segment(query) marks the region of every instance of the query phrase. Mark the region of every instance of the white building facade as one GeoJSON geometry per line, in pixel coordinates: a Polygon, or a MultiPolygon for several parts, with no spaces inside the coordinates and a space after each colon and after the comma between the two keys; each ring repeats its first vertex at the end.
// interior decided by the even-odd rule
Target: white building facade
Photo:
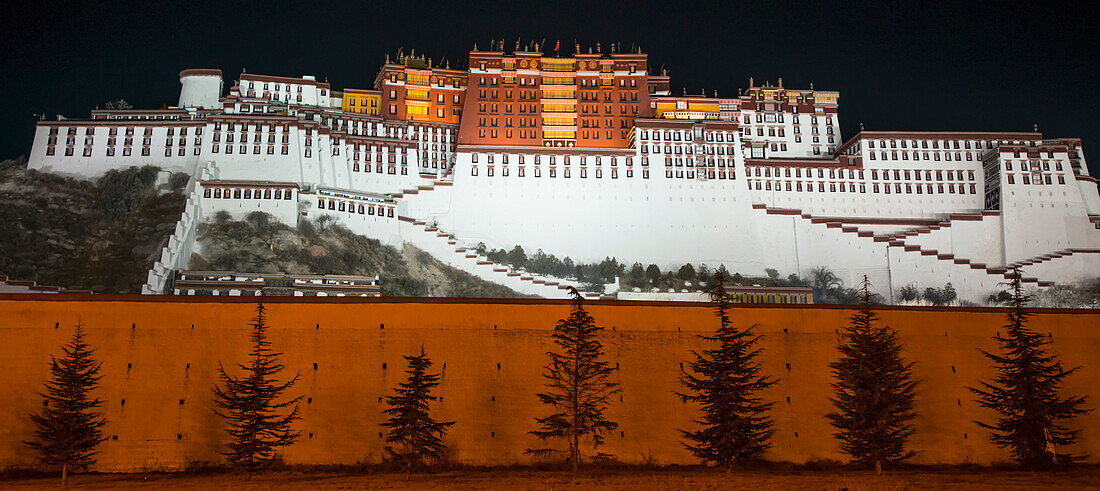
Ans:
{"type": "Polygon", "coordinates": [[[829,267],[850,285],[866,274],[885,296],[907,285],[940,286],[950,281],[963,298],[979,300],[998,289],[1009,267],[1022,266],[1029,282],[1039,286],[1100,276],[1100,200],[1078,139],[1049,139],[1039,133],[863,132],[841,141],[836,92],[754,86],[723,114],[691,119],[636,118],[627,149],[461,144],[458,124],[395,120],[340,110],[339,94],[312,77],[292,78],[245,74],[211,110],[208,96],[216,78],[208,71],[183,71],[180,107],[155,111],[97,111],[87,120],[60,119],[38,123],[28,168],[92,178],[112,169],[148,165],[196,176],[194,197],[203,220],[224,209],[235,216],[262,210],[291,225],[303,217],[332,216],[354,231],[397,246],[411,241],[448,263],[473,259],[469,271],[506,284],[525,275],[501,270],[463,252],[481,241],[493,248],[521,247],[589,263],[608,257],[668,268],[703,263],[747,274],[762,274],[765,268],[803,275],[818,267],[829,267]]]}

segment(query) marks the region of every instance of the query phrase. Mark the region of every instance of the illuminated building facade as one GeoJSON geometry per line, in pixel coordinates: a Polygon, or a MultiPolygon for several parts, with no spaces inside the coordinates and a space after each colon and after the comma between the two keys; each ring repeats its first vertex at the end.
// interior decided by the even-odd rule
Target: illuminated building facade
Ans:
{"type": "Polygon", "coordinates": [[[160,293],[172,270],[186,269],[196,225],[219,210],[238,215],[263,210],[290,224],[303,217],[333,216],[355,231],[393,245],[411,243],[447,263],[525,293],[560,298],[568,282],[504,269],[469,251],[480,241],[493,248],[522,247],[587,262],[609,257],[667,268],[689,263],[719,265],[750,276],[768,269],[805,276],[818,267],[830,268],[849,285],[867,275],[887,296],[904,286],[954,286],[962,298],[979,301],[1000,286],[1009,267],[1024,266],[1029,284],[1042,286],[1100,275],[1100,199],[1079,139],[1047,137],[1038,132],[912,132],[862,131],[845,141],[839,128],[839,92],[750,81],[738,95],[673,93],[668,73],[651,74],[647,55],[636,48],[574,46],[570,54],[538,45],[493,41],[485,51],[473,47],[464,70],[410,52],[383,63],[372,88],[337,91],[314,77],[279,77],[244,73],[223,95],[220,70],[198,69],[181,72],[180,106],[159,110],[93,111],[91,119],[39,121],[28,167],[92,178],[119,167],[151,165],[197,177],[193,202],[150,279],[147,291],[160,293]]]}

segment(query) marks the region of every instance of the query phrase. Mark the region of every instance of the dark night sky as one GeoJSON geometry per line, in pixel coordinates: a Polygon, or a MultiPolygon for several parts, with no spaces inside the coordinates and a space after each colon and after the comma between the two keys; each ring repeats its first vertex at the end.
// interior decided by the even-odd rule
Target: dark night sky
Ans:
{"type": "MultiPolygon", "coordinates": [[[[125,98],[137,107],[158,107],[177,103],[179,70],[194,67],[221,68],[231,82],[244,66],[251,73],[293,76],[312,74],[336,87],[369,88],[386,52],[402,47],[465,66],[465,55],[475,42],[486,48],[489,39],[504,38],[508,47],[518,38],[561,42],[564,53],[577,39],[583,46],[639,43],[649,55],[652,71],[668,67],[675,93],[719,90],[719,95],[734,95],[750,76],[774,82],[781,76],[788,87],[839,90],[843,137],[854,136],[861,121],[868,130],[933,130],[1028,131],[1037,122],[1046,136],[1082,137],[1088,159],[1091,142],[1100,141],[1097,12],[1090,4],[955,2],[934,5],[928,2],[792,5],[763,2],[590,2],[518,1],[473,3],[369,2],[273,2],[250,6],[244,2],[181,2],[179,7],[154,2],[95,4],[91,2],[28,2],[3,14],[0,86],[6,101],[0,106],[0,159],[29,152],[35,112],[86,118],[90,109],[111,99],[125,98]]],[[[1100,169],[1100,154],[1093,152],[1093,175],[1100,169]]]]}

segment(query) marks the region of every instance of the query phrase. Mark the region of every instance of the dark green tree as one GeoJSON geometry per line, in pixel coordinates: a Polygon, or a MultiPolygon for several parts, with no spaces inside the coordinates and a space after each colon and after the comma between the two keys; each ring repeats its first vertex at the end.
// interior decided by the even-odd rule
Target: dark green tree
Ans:
{"type": "Polygon", "coordinates": [[[695,280],[696,272],[693,266],[689,263],[684,265],[678,270],[677,274],[677,278],[684,281],[690,281],[695,280]]]}
{"type": "Polygon", "coordinates": [[[763,374],[761,364],[757,360],[761,350],[758,345],[761,337],[754,333],[756,325],[743,329],[736,328],[729,317],[730,299],[725,287],[726,279],[720,272],[715,275],[716,286],[710,292],[719,326],[713,336],[701,336],[706,341],[717,343],[716,347],[699,352],[691,351],[695,358],[682,370],[680,382],[687,390],[679,394],[684,400],[701,404],[702,417],[694,421],[702,428],[695,431],[679,430],[683,438],[683,444],[693,455],[704,461],[729,468],[757,460],[771,445],[771,438],[774,432],[772,418],[767,414],[774,403],[763,401],[758,392],[774,385],[778,381],[763,374]]]}
{"type": "Polygon", "coordinates": [[[576,267],[573,261],[568,256],[562,260],[557,276],[561,278],[565,278],[574,277],[577,273],[576,267]]]}
{"type": "Polygon", "coordinates": [[[638,286],[642,285],[645,280],[645,270],[641,263],[633,263],[633,265],[628,275],[630,282],[633,286],[638,286]]]}
{"type": "Polygon", "coordinates": [[[522,247],[517,245],[509,252],[507,257],[509,264],[516,268],[524,268],[527,264],[527,257],[522,247]]]}
{"type": "Polygon", "coordinates": [[[269,466],[278,460],[278,449],[293,444],[300,434],[292,429],[292,424],[300,418],[298,402],[302,396],[280,401],[283,396],[298,380],[300,373],[284,383],[277,382],[277,376],[287,368],[279,360],[281,353],[273,351],[267,336],[267,325],[264,305],[261,300],[256,309],[256,316],[251,324],[253,329],[250,338],[252,346],[247,364],[238,364],[239,369],[245,372],[241,378],[230,375],[219,362],[218,373],[224,387],[214,386],[215,412],[229,423],[228,433],[231,438],[224,453],[232,466],[247,471],[250,479],[253,472],[269,466]],[[284,410],[293,407],[289,412],[284,410]]]}
{"type": "Polygon", "coordinates": [[[942,291],[943,293],[943,300],[945,305],[950,304],[957,299],[957,292],[954,288],[952,284],[949,282],[945,284],[945,285],[942,291]]]}
{"type": "Polygon", "coordinates": [[[655,283],[659,281],[661,277],[661,272],[658,266],[654,264],[650,264],[646,269],[645,274],[648,279],[652,282],[655,283]]]}
{"type": "Polygon", "coordinates": [[[448,429],[455,422],[437,422],[430,415],[429,404],[439,398],[430,393],[440,384],[440,373],[428,373],[432,365],[422,346],[419,355],[403,356],[408,362],[408,379],[395,389],[396,395],[386,397],[387,408],[382,412],[389,418],[381,425],[389,430],[385,438],[386,442],[393,445],[384,448],[389,459],[406,463],[407,472],[411,472],[413,466],[436,463],[443,460],[446,446],[442,440],[448,429]]]}
{"type": "Polygon", "coordinates": [[[47,466],[60,466],[62,474],[62,486],[66,485],[70,469],[83,470],[95,462],[96,447],[104,440],[101,429],[107,422],[97,410],[104,401],[92,397],[90,393],[97,388],[100,378],[99,371],[101,364],[94,359],[94,352],[84,339],[85,332],[78,323],[71,342],[62,347],[65,356],[59,360],[51,355],[50,366],[51,380],[45,383],[45,393],[40,393],[44,399],[44,406],[40,412],[31,416],[35,429],[35,440],[24,442],[37,451],[39,460],[47,466]]]}
{"type": "Polygon", "coordinates": [[[840,359],[830,364],[837,381],[831,384],[836,396],[830,399],[837,410],[825,416],[838,431],[834,434],[841,442],[841,450],[850,456],[857,465],[875,468],[879,474],[884,466],[903,462],[917,453],[906,449],[907,440],[914,430],[911,421],[916,415],[914,404],[916,382],[912,378],[912,362],[906,363],[901,354],[902,348],[895,331],[886,326],[877,326],[878,315],[871,310],[872,298],[869,281],[865,275],[860,288],[860,305],[850,318],[839,343],[840,359]]]}
{"type": "Polygon", "coordinates": [[[981,427],[990,431],[992,442],[1003,448],[1008,448],[1012,456],[1020,466],[1032,469],[1047,469],[1080,461],[1084,456],[1059,452],[1058,448],[1074,444],[1079,432],[1065,425],[1064,420],[1089,413],[1092,409],[1085,408],[1086,396],[1061,397],[1059,393],[1066,377],[1078,371],[1080,367],[1064,369],[1056,354],[1050,353],[1047,346],[1052,342],[1048,337],[1031,330],[1026,326],[1030,315],[1025,306],[1031,297],[1023,292],[1020,269],[1012,269],[1010,286],[1012,298],[1003,335],[999,333],[993,337],[1001,349],[998,354],[979,349],[983,356],[992,361],[997,374],[991,382],[980,381],[980,386],[968,388],[978,396],[977,402],[982,406],[993,410],[999,415],[995,423],[975,422],[981,427]]]}
{"type": "Polygon", "coordinates": [[[696,280],[701,284],[707,283],[711,280],[712,274],[710,268],[706,264],[702,263],[696,268],[696,280]]]}
{"type": "Polygon", "coordinates": [[[915,285],[906,285],[899,290],[899,295],[901,300],[906,301],[911,301],[915,300],[920,296],[919,291],[915,285]]]}
{"type": "MultiPolygon", "coordinates": [[[[611,401],[611,397],[621,390],[618,383],[611,379],[615,369],[604,359],[604,350],[599,336],[603,328],[596,325],[594,318],[584,309],[584,300],[576,289],[569,288],[573,300],[571,314],[557,323],[552,337],[559,350],[546,353],[550,359],[543,372],[546,391],[538,394],[539,400],[554,412],[548,416],[536,419],[539,429],[529,432],[541,441],[562,438],[568,442],[569,461],[574,475],[578,470],[581,458],[581,438],[588,438],[597,450],[604,442],[604,434],[618,428],[618,423],[608,420],[604,414],[611,401]]],[[[525,454],[544,457],[554,452],[552,448],[526,449],[525,454]]]]}

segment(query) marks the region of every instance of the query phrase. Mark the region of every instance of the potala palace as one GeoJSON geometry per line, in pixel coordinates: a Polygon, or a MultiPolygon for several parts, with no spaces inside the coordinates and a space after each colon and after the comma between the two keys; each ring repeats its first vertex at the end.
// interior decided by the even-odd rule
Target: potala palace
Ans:
{"type": "Polygon", "coordinates": [[[1048,138],[1037,132],[918,132],[862,131],[844,140],[838,119],[839,92],[754,83],[736,96],[672,94],[668,75],[651,73],[646,54],[597,45],[567,56],[545,55],[536,43],[507,49],[502,41],[469,52],[468,69],[453,69],[414,52],[387,58],[370,89],[336,89],[312,76],[288,77],[243,73],[225,90],[221,70],[189,69],[178,74],[182,85],[177,106],[152,110],[93,110],[89,119],[59,118],[38,123],[28,168],[92,178],[112,169],[148,165],[192,175],[187,206],[143,291],[162,294],[174,271],[187,268],[199,223],[224,209],[236,217],[262,210],[289,224],[329,214],[359,233],[398,246],[408,241],[446,263],[524,293],[563,298],[568,280],[535,276],[491,263],[470,248],[481,241],[494,248],[522,247],[585,261],[598,261],[606,256],[668,268],[686,263],[725,264],[730,271],[756,275],[771,267],[785,276],[827,266],[850,285],[866,274],[885,297],[907,285],[938,286],[951,282],[962,298],[979,300],[1000,288],[1008,268],[1023,266],[1027,281],[1037,287],[1100,276],[1100,199],[1095,178],[1089,175],[1079,138],[1048,138]]]}

